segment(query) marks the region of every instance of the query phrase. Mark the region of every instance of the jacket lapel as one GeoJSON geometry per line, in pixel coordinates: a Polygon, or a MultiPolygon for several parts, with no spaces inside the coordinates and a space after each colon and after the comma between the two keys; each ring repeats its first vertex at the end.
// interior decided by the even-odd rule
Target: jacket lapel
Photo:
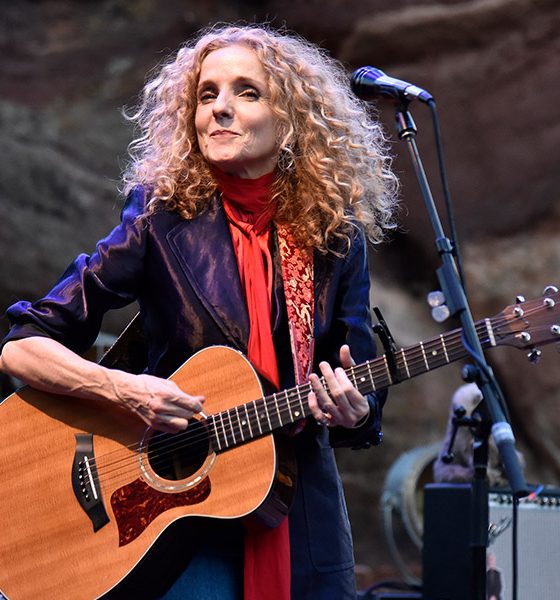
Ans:
{"type": "Polygon", "coordinates": [[[188,281],[214,321],[232,345],[246,353],[249,330],[248,316],[227,221],[220,200],[216,196],[205,212],[193,219],[183,221],[167,234],[167,240],[188,281]]]}

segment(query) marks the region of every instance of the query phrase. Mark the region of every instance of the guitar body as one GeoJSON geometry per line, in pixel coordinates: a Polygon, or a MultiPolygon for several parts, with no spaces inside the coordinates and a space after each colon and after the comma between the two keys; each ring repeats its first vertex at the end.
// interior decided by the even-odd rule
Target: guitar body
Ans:
{"type": "MultiPolygon", "coordinates": [[[[0,590],[9,600],[54,599],[90,600],[104,594],[126,577],[171,523],[185,516],[204,516],[228,519],[242,517],[261,507],[273,489],[278,464],[273,436],[267,435],[216,454],[203,442],[195,463],[184,466],[182,457],[165,462],[161,471],[153,467],[150,442],[157,449],[157,432],[148,431],[140,421],[121,412],[113,412],[87,401],[43,393],[27,387],[7,398],[0,406],[0,590]],[[77,441],[94,455],[96,464],[76,465],[77,441]],[[87,498],[81,490],[80,476],[98,483],[93,487],[97,500],[87,485],[87,498]],[[182,463],[173,471],[176,462],[182,463]]],[[[248,402],[262,395],[260,383],[252,367],[240,353],[225,347],[211,347],[196,354],[171,377],[186,392],[205,395],[204,413],[211,414],[248,402]]],[[[165,436],[168,442],[177,436],[165,436]]]]}

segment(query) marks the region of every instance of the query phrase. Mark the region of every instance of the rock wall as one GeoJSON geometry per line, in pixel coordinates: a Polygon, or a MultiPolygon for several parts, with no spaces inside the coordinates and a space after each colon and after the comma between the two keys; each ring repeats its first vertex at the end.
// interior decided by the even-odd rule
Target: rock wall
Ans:
{"type": "MultiPolygon", "coordinates": [[[[560,257],[558,193],[560,178],[558,159],[560,85],[558,81],[560,6],[553,0],[485,0],[457,2],[367,0],[357,3],[328,0],[321,2],[178,2],[104,0],[94,3],[52,1],[4,3],[0,23],[0,135],[3,151],[0,163],[0,248],[3,256],[0,283],[0,307],[42,294],[77,252],[90,249],[117,221],[121,200],[116,191],[131,132],[120,112],[123,106],[133,104],[147,71],[199,27],[218,20],[270,21],[273,26],[282,24],[325,46],[351,69],[368,63],[429,90],[437,101],[454,209],[472,310],[476,319],[496,314],[521,293],[533,298],[547,284],[559,283],[560,257]]],[[[364,581],[392,572],[377,510],[389,466],[405,451],[440,440],[444,433],[450,394],[461,383],[460,365],[453,365],[400,385],[392,391],[385,413],[385,443],[371,452],[339,452],[355,533],[357,558],[364,566],[364,581]]],[[[395,166],[402,178],[402,228],[391,243],[372,252],[373,302],[380,306],[400,347],[437,335],[457,323],[434,324],[423,297],[438,285],[434,272],[439,263],[428,218],[404,144],[394,139],[395,166]]],[[[539,365],[530,365],[522,352],[507,347],[488,353],[505,393],[519,444],[527,459],[528,480],[557,485],[560,478],[560,447],[555,433],[560,425],[558,351],[548,346],[539,365]]],[[[418,127],[418,146],[445,224],[430,115],[425,105],[412,104],[411,110],[418,127]]],[[[377,109],[389,133],[395,138],[392,104],[380,102],[377,109]]],[[[108,316],[104,328],[116,333],[126,321],[130,313],[108,316]]]]}

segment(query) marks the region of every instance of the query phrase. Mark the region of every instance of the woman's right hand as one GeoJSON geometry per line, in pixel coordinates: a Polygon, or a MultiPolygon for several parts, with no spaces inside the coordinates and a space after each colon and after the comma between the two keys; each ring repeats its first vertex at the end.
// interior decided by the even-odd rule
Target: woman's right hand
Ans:
{"type": "Polygon", "coordinates": [[[86,360],[53,339],[36,336],[8,342],[4,347],[0,356],[0,370],[5,372],[35,388],[47,392],[83,398],[110,404],[126,409],[136,415],[151,427],[169,433],[175,433],[186,428],[189,418],[202,410],[203,397],[186,394],[174,382],[149,375],[135,375],[122,371],[106,368],[96,363],[86,360]]]}
{"type": "Polygon", "coordinates": [[[174,433],[186,429],[189,419],[202,410],[204,400],[204,396],[192,396],[183,392],[175,382],[145,374],[133,375],[120,371],[109,371],[107,373],[113,389],[110,399],[138,416],[150,427],[168,433],[174,433]]]}

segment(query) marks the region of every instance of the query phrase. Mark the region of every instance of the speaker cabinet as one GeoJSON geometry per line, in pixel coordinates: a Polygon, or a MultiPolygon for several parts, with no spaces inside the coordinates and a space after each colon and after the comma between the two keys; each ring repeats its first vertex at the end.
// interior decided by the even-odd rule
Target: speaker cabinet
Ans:
{"type": "MultiPolygon", "coordinates": [[[[520,501],[518,508],[518,550],[517,554],[518,574],[518,599],[557,600],[560,596],[560,490],[549,490],[531,501],[520,501]]],[[[510,494],[502,492],[491,493],[489,497],[489,545],[487,553],[490,562],[494,560],[501,573],[503,583],[502,600],[512,600],[512,498],[510,494]]]]}
{"type": "MultiPolygon", "coordinates": [[[[472,600],[472,582],[470,544],[471,489],[469,484],[428,484],[424,489],[423,584],[423,600],[472,600]]],[[[558,559],[560,555],[560,489],[550,487],[534,499],[520,501],[518,508],[518,599],[555,600],[560,597],[560,571],[558,559]]],[[[487,588],[489,593],[494,585],[502,589],[495,600],[512,600],[512,536],[513,506],[511,494],[503,491],[491,491],[489,495],[489,546],[487,552],[488,567],[495,564],[495,570],[487,575],[487,588]]]]}
{"type": "Polygon", "coordinates": [[[423,600],[472,600],[471,583],[471,563],[469,547],[471,501],[471,487],[467,484],[429,484],[424,487],[424,528],[422,553],[423,575],[423,600]]]}

